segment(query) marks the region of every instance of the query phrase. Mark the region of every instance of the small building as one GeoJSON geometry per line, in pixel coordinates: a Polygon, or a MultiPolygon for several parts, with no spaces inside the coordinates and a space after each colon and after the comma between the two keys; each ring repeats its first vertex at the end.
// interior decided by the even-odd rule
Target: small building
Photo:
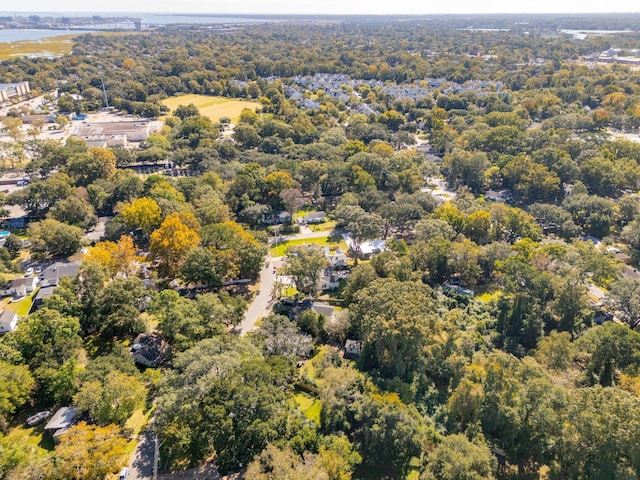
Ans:
{"type": "Polygon", "coordinates": [[[166,358],[170,349],[169,344],[159,335],[142,333],[137,336],[131,349],[131,353],[136,363],[153,368],[157,368],[166,358]]]}
{"type": "Polygon", "coordinates": [[[346,254],[342,250],[338,248],[332,254],[328,247],[325,247],[324,250],[325,255],[331,268],[346,267],[348,264],[348,258],[346,254]]]}
{"type": "Polygon", "coordinates": [[[7,296],[12,296],[17,298],[21,298],[26,296],[31,293],[37,288],[38,282],[38,277],[22,277],[10,281],[0,292],[0,296],[6,297],[7,296]]]}
{"type": "Polygon", "coordinates": [[[53,114],[44,114],[24,115],[20,118],[25,125],[33,124],[38,122],[42,122],[44,124],[51,124],[56,122],[56,115],[52,113],[53,114]]]}
{"type": "Polygon", "coordinates": [[[354,359],[358,357],[362,350],[362,341],[358,340],[348,339],[345,344],[345,352],[344,357],[348,359],[354,359]]]}
{"type": "Polygon", "coordinates": [[[328,304],[317,302],[312,302],[311,308],[314,312],[325,317],[326,321],[332,321],[335,313],[335,307],[328,304]]]}
{"type": "Polygon", "coordinates": [[[16,313],[8,310],[4,310],[0,315],[0,334],[2,334],[13,331],[17,328],[18,316],[16,313]]]}
{"type": "Polygon", "coordinates": [[[263,223],[267,225],[286,224],[291,222],[291,215],[285,211],[279,212],[273,212],[265,214],[263,218],[263,223]]]}
{"type": "Polygon", "coordinates": [[[66,433],[75,423],[77,414],[75,408],[71,406],[60,408],[49,421],[44,428],[52,437],[56,444],[60,442],[60,437],[66,433]]]}
{"type": "Polygon", "coordinates": [[[369,259],[373,256],[383,251],[387,250],[386,244],[385,240],[371,240],[373,241],[364,242],[360,244],[360,257],[363,259],[369,259]]]}
{"type": "Polygon", "coordinates": [[[323,211],[318,211],[314,212],[311,212],[306,214],[303,218],[304,223],[307,224],[318,224],[326,222],[326,213],[323,211]]]}
{"type": "Polygon", "coordinates": [[[335,290],[339,288],[340,278],[334,273],[329,269],[325,269],[322,275],[320,275],[319,282],[319,289],[323,291],[331,290],[335,290]]]}
{"type": "Polygon", "coordinates": [[[497,191],[493,190],[488,190],[483,197],[487,200],[504,203],[513,203],[513,197],[512,192],[506,189],[497,191]]]}

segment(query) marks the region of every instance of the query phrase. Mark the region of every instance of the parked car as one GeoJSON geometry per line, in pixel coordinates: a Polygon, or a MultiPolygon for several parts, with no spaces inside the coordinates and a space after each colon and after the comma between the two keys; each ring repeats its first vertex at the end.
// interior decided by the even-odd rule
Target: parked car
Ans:
{"type": "Polygon", "coordinates": [[[46,410],[37,413],[34,415],[27,418],[26,422],[29,426],[33,426],[37,424],[48,417],[49,417],[50,413],[51,412],[46,410]]]}
{"type": "Polygon", "coordinates": [[[127,467],[123,467],[121,471],[118,478],[120,479],[118,480],[126,480],[128,477],[129,473],[129,469],[127,467]]]}
{"type": "Polygon", "coordinates": [[[25,277],[29,277],[33,275],[34,273],[34,269],[33,267],[29,267],[25,272],[25,277]]]}
{"type": "Polygon", "coordinates": [[[41,274],[43,270],[41,266],[38,266],[37,268],[36,266],[35,273],[39,275],[41,274]]]}

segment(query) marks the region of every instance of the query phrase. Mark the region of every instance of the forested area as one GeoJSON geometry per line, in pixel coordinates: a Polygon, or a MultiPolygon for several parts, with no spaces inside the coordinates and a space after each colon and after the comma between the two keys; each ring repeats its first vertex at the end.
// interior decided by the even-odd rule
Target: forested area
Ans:
{"type": "MultiPolygon", "coordinates": [[[[55,293],[0,340],[0,479],[98,479],[117,472],[132,453],[132,417],[153,415],[162,469],[175,472],[213,461],[222,474],[240,471],[249,479],[409,478],[414,479],[640,479],[640,277],[635,269],[640,259],[640,143],[613,137],[612,131],[637,134],[640,127],[640,71],[622,64],[587,65],[582,57],[615,48],[623,52],[640,48],[639,17],[564,19],[563,27],[632,29],[627,32],[579,39],[556,31],[561,26],[548,17],[476,19],[483,27],[507,30],[473,31],[463,19],[399,21],[368,20],[254,25],[223,33],[175,29],[124,36],[82,35],[69,56],[56,59],[20,58],[0,63],[1,81],[29,81],[34,90],[59,89],[60,111],[85,112],[102,108],[101,73],[112,107],[151,118],[166,114],[162,130],[152,134],[138,149],[92,148],[79,139],[59,142],[17,137],[17,147],[1,154],[28,157],[32,183],[2,199],[27,211],[31,255],[43,258],[73,256],[83,248],[83,234],[107,216],[105,238],[84,250],[79,276],[61,281],[55,293]],[[264,219],[285,210],[291,219],[300,211],[325,211],[338,232],[348,232],[353,243],[347,278],[329,298],[338,307],[331,319],[311,309],[271,313],[245,336],[237,330],[256,291],[224,288],[239,281],[257,282],[275,232],[264,219]],[[82,420],[49,451],[15,441],[12,431],[33,411],[73,405],[82,420]],[[190,104],[168,113],[161,100],[183,93],[255,99],[262,108],[243,110],[229,134],[190,104]],[[158,332],[172,349],[159,369],[136,367],[129,349],[142,332],[158,332]],[[190,167],[198,176],[139,175],[124,167],[142,162],[190,167]],[[387,246],[371,258],[359,258],[363,243],[382,238],[387,246]],[[304,88],[319,82],[317,74],[338,75],[339,87],[304,88]],[[344,357],[345,340],[357,340],[362,348],[353,360],[344,357]]],[[[318,275],[327,262],[318,250],[304,245],[286,252],[283,273],[293,277],[299,299],[318,296],[318,275]]],[[[0,251],[2,272],[10,273],[22,247],[11,235],[0,251]]],[[[299,228],[290,221],[280,229],[292,232],[299,228]]]]}

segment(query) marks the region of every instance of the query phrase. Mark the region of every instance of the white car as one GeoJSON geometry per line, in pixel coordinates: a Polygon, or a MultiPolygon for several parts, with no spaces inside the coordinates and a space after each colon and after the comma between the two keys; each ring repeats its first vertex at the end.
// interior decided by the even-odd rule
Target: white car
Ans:
{"type": "Polygon", "coordinates": [[[34,269],[33,267],[29,267],[25,272],[25,277],[29,277],[33,275],[34,271],[34,269]]]}

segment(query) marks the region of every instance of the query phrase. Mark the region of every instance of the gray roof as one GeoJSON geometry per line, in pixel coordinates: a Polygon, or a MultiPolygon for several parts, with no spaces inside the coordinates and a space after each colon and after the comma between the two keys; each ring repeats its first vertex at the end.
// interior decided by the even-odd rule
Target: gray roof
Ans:
{"type": "Polygon", "coordinates": [[[37,278],[33,277],[21,277],[11,281],[11,288],[18,288],[23,286],[32,285],[33,285],[37,278]]]}
{"type": "Polygon", "coordinates": [[[313,219],[326,218],[326,213],[323,211],[317,211],[315,212],[311,212],[306,214],[304,217],[305,220],[313,219]]]}
{"type": "Polygon", "coordinates": [[[70,406],[68,407],[63,407],[59,409],[45,426],[45,430],[56,430],[70,427],[73,423],[76,416],[76,412],[74,407],[70,406]]]}
{"type": "Polygon", "coordinates": [[[333,316],[335,309],[333,306],[326,304],[314,302],[312,306],[312,310],[319,314],[320,314],[327,318],[331,318],[333,316]]]}
{"type": "Polygon", "coordinates": [[[7,310],[3,310],[0,314],[0,323],[11,323],[13,320],[17,315],[15,312],[7,310]]]}
{"type": "Polygon", "coordinates": [[[68,263],[56,262],[56,263],[46,268],[44,272],[44,277],[43,284],[50,285],[57,285],[59,278],[69,277],[73,278],[77,277],[79,270],[79,263],[76,262],[72,263],[68,263]]]}

